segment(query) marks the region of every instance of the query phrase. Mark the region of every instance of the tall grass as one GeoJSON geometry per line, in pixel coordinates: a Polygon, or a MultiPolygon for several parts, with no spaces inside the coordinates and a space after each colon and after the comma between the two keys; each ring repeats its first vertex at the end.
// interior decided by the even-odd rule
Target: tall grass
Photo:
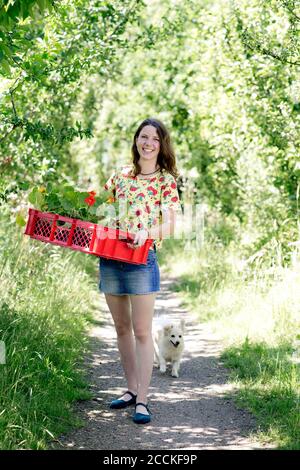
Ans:
{"type": "Polygon", "coordinates": [[[235,385],[237,403],[255,413],[260,427],[259,437],[266,441],[270,441],[280,449],[300,449],[300,351],[299,347],[300,331],[300,263],[295,253],[293,266],[286,267],[274,262],[267,267],[258,263],[252,266],[246,262],[239,248],[231,242],[226,246],[212,239],[207,241],[200,251],[182,242],[166,241],[165,252],[160,256],[166,270],[177,279],[174,289],[180,292],[186,306],[198,314],[199,322],[209,322],[212,328],[218,333],[224,349],[222,356],[225,366],[231,370],[231,379],[235,385]]]}
{"type": "Polygon", "coordinates": [[[82,369],[82,357],[88,346],[85,332],[93,309],[97,300],[97,285],[85,271],[85,264],[93,265],[95,259],[86,261],[87,255],[52,246],[30,239],[4,221],[1,225],[0,240],[1,253],[0,276],[1,287],[0,314],[0,339],[5,343],[6,353],[5,363],[0,365],[0,449],[47,449],[47,441],[56,437],[70,428],[81,424],[72,412],[72,404],[75,400],[89,398],[89,394],[82,369]]]}

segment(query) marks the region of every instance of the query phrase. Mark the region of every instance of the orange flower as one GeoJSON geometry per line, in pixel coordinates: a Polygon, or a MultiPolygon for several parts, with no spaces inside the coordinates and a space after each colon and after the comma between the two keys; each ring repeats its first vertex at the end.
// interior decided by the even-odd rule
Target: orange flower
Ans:
{"type": "Polygon", "coordinates": [[[108,203],[114,203],[115,202],[115,198],[113,197],[109,197],[107,200],[108,203]]]}
{"type": "Polygon", "coordinates": [[[84,202],[85,202],[90,206],[94,205],[96,201],[94,197],[92,196],[90,196],[86,198],[85,197],[84,202]]]}
{"type": "Polygon", "coordinates": [[[85,202],[90,206],[94,205],[96,201],[95,198],[96,192],[94,191],[90,191],[88,192],[89,196],[90,197],[85,198],[84,201],[85,202]]]}

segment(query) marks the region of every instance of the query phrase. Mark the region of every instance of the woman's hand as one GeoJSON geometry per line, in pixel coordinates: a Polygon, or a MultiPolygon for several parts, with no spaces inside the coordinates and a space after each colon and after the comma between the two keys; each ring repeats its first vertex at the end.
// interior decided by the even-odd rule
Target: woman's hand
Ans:
{"type": "Polygon", "coordinates": [[[141,229],[143,230],[139,230],[135,235],[135,237],[133,243],[127,243],[127,245],[131,248],[138,248],[144,245],[146,241],[149,237],[149,233],[147,229],[141,229]]]}

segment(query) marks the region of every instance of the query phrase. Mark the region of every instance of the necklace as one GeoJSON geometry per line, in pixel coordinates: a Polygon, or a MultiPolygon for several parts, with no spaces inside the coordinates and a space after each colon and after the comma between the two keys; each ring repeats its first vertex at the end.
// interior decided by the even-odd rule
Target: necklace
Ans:
{"type": "Polygon", "coordinates": [[[153,172],[145,174],[146,173],[140,173],[140,175],[146,176],[151,175],[156,173],[161,169],[158,169],[153,172]]]}

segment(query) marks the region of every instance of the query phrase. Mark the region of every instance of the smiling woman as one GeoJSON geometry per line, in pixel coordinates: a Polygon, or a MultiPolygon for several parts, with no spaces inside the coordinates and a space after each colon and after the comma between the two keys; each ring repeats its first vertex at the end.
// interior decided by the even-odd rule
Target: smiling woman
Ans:
{"type": "Polygon", "coordinates": [[[136,408],[133,418],[134,423],[143,424],[151,420],[150,413],[147,403],[147,396],[152,374],[154,350],[152,336],[152,321],[156,294],[160,289],[160,275],[156,252],[156,248],[161,246],[162,238],[170,236],[175,222],[174,213],[181,210],[175,178],[177,174],[174,152],[170,140],[169,132],[158,119],[147,119],[141,123],[134,136],[132,148],[133,164],[113,173],[107,182],[105,187],[117,201],[128,201],[128,216],[120,228],[135,233],[134,246],[143,246],[147,239],[155,239],[154,248],[149,250],[147,265],[131,265],[112,260],[100,259],[100,289],[104,294],[115,324],[121,360],[127,383],[127,391],[118,399],[112,401],[110,407],[114,409],[126,407],[134,403],[136,408]]]}
{"type": "Polygon", "coordinates": [[[143,173],[148,174],[158,169],[164,169],[169,173],[176,178],[179,176],[176,166],[175,155],[170,136],[168,131],[162,122],[156,119],[150,118],[142,122],[138,128],[134,136],[132,148],[133,163],[134,167],[133,175],[136,176],[143,173]]]}
{"type": "MultiPolygon", "coordinates": [[[[160,140],[156,128],[150,125],[146,125],[138,137],[136,141],[136,146],[140,155],[140,157],[144,164],[145,169],[146,171],[148,166],[150,171],[153,166],[153,162],[157,159],[160,149],[160,140]]],[[[155,172],[151,172],[141,173],[143,175],[153,174],[155,172]]],[[[154,171],[158,171],[158,165],[154,165],[157,167],[154,171]]]]}

